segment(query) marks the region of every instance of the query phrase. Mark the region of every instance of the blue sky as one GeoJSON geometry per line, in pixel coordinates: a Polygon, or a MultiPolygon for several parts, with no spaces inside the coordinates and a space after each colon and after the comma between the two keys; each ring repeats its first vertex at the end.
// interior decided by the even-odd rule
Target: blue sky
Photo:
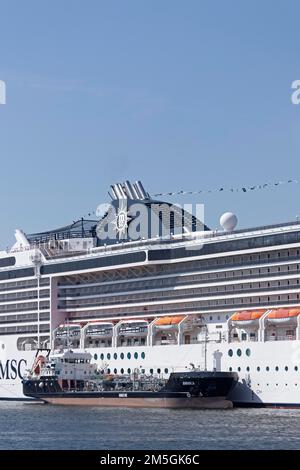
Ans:
{"type": "MultiPolygon", "coordinates": [[[[63,0],[39,1],[1,0],[0,5],[0,78],[7,84],[7,105],[0,105],[0,205],[1,221],[0,244],[3,248],[12,241],[13,230],[18,227],[30,232],[52,228],[71,222],[106,200],[109,185],[114,182],[140,179],[151,193],[185,189],[242,186],[300,177],[300,107],[291,103],[291,82],[300,78],[300,3],[292,1],[245,1],[109,0],[63,0]]],[[[300,185],[286,185],[277,190],[246,193],[219,193],[192,200],[205,203],[206,224],[217,228],[219,216],[226,210],[237,212],[241,227],[289,220],[300,214],[300,185]]],[[[191,202],[187,197],[173,202],[191,202]]]]}

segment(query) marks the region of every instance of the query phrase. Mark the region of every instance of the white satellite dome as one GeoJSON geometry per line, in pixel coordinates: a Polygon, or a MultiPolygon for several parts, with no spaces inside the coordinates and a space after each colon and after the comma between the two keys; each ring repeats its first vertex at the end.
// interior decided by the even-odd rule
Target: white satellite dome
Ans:
{"type": "Polygon", "coordinates": [[[220,219],[220,224],[224,231],[228,231],[229,232],[234,230],[237,225],[238,221],[238,219],[236,215],[230,212],[227,212],[223,214],[220,219]]]}

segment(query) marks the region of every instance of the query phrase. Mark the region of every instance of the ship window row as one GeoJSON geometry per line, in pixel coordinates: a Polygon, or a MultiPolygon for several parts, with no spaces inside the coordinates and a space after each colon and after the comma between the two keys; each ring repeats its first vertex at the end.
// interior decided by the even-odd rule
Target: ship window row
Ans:
{"type": "Polygon", "coordinates": [[[236,280],[252,279],[261,276],[267,277],[278,276],[285,276],[287,273],[291,275],[299,273],[300,268],[300,264],[292,264],[290,265],[276,266],[265,268],[247,269],[235,271],[229,271],[200,274],[196,274],[188,276],[182,276],[150,280],[132,281],[126,282],[119,284],[111,284],[99,286],[94,286],[84,287],[84,285],[77,288],[60,288],[59,291],[58,297],[75,297],[87,295],[105,294],[136,290],[144,290],[156,288],[161,288],[169,286],[173,287],[187,284],[192,285],[200,282],[202,283],[221,282],[229,279],[236,280]]]}
{"type": "Polygon", "coordinates": [[[300,231],[295,232],[271,234],[243,239],[236,239],[228,241],[223,241],[204,244],[200,249],[188,250],[184,247],[171,249],[153,250],[149,250],[148,255],[149,261],[160,261],[180,258],[185,259],[193,256],[211,254],[234,251],[241,250],[245,250],[263,248],[273,246],[296,243],[300,243],[300,231]]]}
{"type": "MultiPolygon", "coordinates": [[[[14,326],[0,327],[0,335],[18,334],[27,333],[25,334],[32,333],[38,333],[38,325],[16,325],[14,326]]],[[[39,327],[39,332],[41,333],[45,333],[50,332],[50,325],[48,324],[40,324],[39,327]]]]}
{"type": "MultiPolygon", "coordinates": [[[[99,359],[104,360],[106,359],[109,360],[113,359],[117,361],[118,357],[123,360],[123,359],[127,358],[128,359],[135,358],[133,359],[138,359],[140,358],[144,360],[146,356],[145,352],[141,352],[140,354],[137,352],[132,353],[130,352],[126,353],[122,352],[120,354],[116,353],[113,354],[109,353],[106,354],[102,353],[99,355],[99,359]]],[[[98,354],[95,353],[94,355],[94,359],[97,360],[98,358],[98,354]]]]}
{"type": "Polygon", "coordinates": [[[25,289],[33,287],[37,287],[38,283],[37,279],[33,278],[35,279],[30,279],[26,280],[0,283],[0,291],[17,290],[25,289]]]}
{"type": "Polygon", "coordinates": [[[41,268],[41,274],[49,274],[62,273],[68,271],[77,271],[96,268],[107,267],[117,265],[137,263],[146,261],[146,253],[142,251],[128,254],[120,254],[92,259],[88,259],[76,261],[65,262],[48,265],[43,265],[41,268]]]}
{"type": "MultiPolygon", "coordinates": [[[[26,302],[22,303],[10,304],[4,305],[0,305],[0,313],[11,312],[18,310],[18,311],[22,311],[37,310],[38,306],[38,302],[26,302]]],[[[47,301],[41,301],[39,304],[40,309],[49,309],[50,307],[50,303],[47,299],[47,301]]]]}
{"type": "Polygon", "coordinates": [[[32,313],[32,314],[12,315],[4,316],[0,316],[0,323],[26,323],[39,320],[38,319],[38,317],[37,313],[32,313]]]}
{"type": "Polygon", "coordinates": [[[275,283],[256,283],[244,285],[239,284],[226,286],[194,289],[188,289],[172,291],[149,293],[144,293],[131,295],[129,294],[116,296],[82,299],[78,298],[73,300],[61,300],[58,305],[58,308],[74,308],[100,306],[120,304],[130,302],[146,301],[150,302],[160,300],[173,300],[177,298],[186,298],[190,299],[203,296],[206,297],[212,297],[233,294],[243,294],[248,297],[253,291],[255,292],[266,293],[278,290],[291,290],[292,288],[299,289],[299,279],[295,279],[288,281],[283,281],[275,283]]]}
{"type": "MultiPolygon", "coordinates": [[[[179,293],[173,295],[180,295],[179,292],[186,293],[184,292],[199,293],[222,292],[243,290],[260,288],[264,289],[288,286],[296,286],[300,283],[300,279],[289,279],[291,280],[274,281],[254,282],[250,283],[230,284],[226,286],[217,286],[205,287],[183,290],[185,289],[175,291],[179,293]]],[[[97,295],[101,295],[105,294],[97,289],[99,288],[89,288],[85,288],[84,291],[78,292],[74,293],[71,289],[66,295],[67,296],[73,297],[73,299],[68,299],[67,302],[77,301],[81,300],[80,297],[90,295],[92,296],[97,295]]],[[[128,296],[128,298],[143,298],[147,295],[153,295],[153,293],[137,293],[131,294],[130,291],[125,292],[120,290],[120,295],[113,297],[109,297],[110,299],[115,298],[119,298],[122,294],[128,296]]],[[[156,295],[163,295],[168,296],[170,291],[166,291],[162,292],[156,295]]],[[[159,288],[159,286],[152,285],[151,288],[152,289],[156,287],[159,288]]],[[[63,295],[60,295],[59,298],[64,299],[63,295]]],[[[144,292],[146,289],[148,286],[144,286],[144,292]]],[[[111,293],[117,293],[116,291],[111,293]]]]}
{"type": "MultiPolygon", "coordinates": [[[[37,299],[38,297],[38,293],[37,289],[32,291],[23,291],[14,293],[0,294],[0,302],[30,299],[37,299]]],[[[40,297],[49,297],[50,293],[49,289],[43,289],[39,292],[40,297]]]]}
{"type": "MultiPolygon", "coordinates": [[[[4,324],[5,323],[26,323],[36,321],[38,321],[38,313],[32,313],[26,314],[20,314],[12,315],[14,314],[6,315],[1,315],[0,318],[0,323],[4,324]]],[[[39,320],[42,321],[48,321],[50,318],[50,312],[41,312],[39,315],[39,320]]]]}
{"type": "MultiPolygon", "coordinates": [[[[231,372],[235,370],[236,370],[239,372],[240,372],[244,369],[246,372],[255,371],[259,372],[264,370],[268,372],[270,371],[270,366],[262,367],[259,366],[251,368],[250,366],[247,366],[243,368],[241,367],[239,366],[236,368],[230,367],[227,369],[231,372]]],[[[292,367],[289,369],[288,365],[281,368],[278,366],[271,368],[271,369],[277,372],[284,371],[284,372],[288,372],[289,370],[294,370],[296,373],[299,369],[299,367],[297,366],[292,367]]]]}
{"type": "MultiPolygon", "coordinates": [[[[258,274],[267,274],[271,272],[289,271],[290,269],[299,269],[299,264],[296,268],[292,265],[286,267],[282,265],[279,270],[277,266],[256,268],[251,271],[251,265],[256,265],[260,262],[267,262],[274,263],[274,261],[287,262],[298,259],[300,255],[300,250],[294,249],[273,252],[247,255],[239,255],[200,260],[185,262],[183,267],[182,263],[175,263],[171,265],[147,266],[146,270],[142,267],[131,268],[129,276],[133,279],[125,283],[129,289],[133,282],[139,282],[144,283],[148,276],[182,273],[184,267],[184,273],[194,270],[203,270],[226,267],[227,270],[240,266],[242,270],[210,273],[203,273],[202,278],[200,273],[196,280],[221,279],[223,276],[228,277],[241,277],[258,274]],[[144,278],[140,281],[133,281],[137,277],[144,278]],[[249,265],[249,269],[242,269],[245,265],[249,265]]],[[[115,280],[124,280],[124,270],[116,270],[112,272],[93,273],[92,282],[99,282],[108,283],[115,280]]],[[[80,282],[76,276],[62,277],[58,283],[58,286],[62,286],[67,288],[66,285],[80,285],[81,289],[86,284],[91,284],[91,276],[80,275],[80,282]]],[[[152,280],[148,280],[147,284],[152,282],[152,280]]],[[[113,287],[117,289],[118,285],[113,287]]]]}
{"type": "MultiPolygon", "coordinates": [[[[289,305],[294,305],[295,301],[299,301],[300,295],[290,295],[282,294],[282,295],[251,297],[247,299],[240,298],[234,299],[227,299],[192,302],[185,302],[184,305],[180,304],[164,305],[151,305],[138,308],[139,307],[126,307],[111,309],[101,312],[101,319],[116,317],[124,317],[124,315],[129,315],[139,317],[144,317],[148,314],[153,314],[157,315],[166,314],[184,314],[185,312],[198,313],[204,310],[209,311],[219,310],[223,308],[229,310],[241,308],[245,309],[249,307],[266,308],[270,305],[274,306],[289,305]]],[[[70,319],[78,320],[95,319],[99,320],[99,311],[91,311],[87,310],[82,312],[72,312],[68,315],[70,319]]]]}
{"type": "Polygon", "coordinates": [[[8,271],[0,271],[0,281],[5,280],[14,279],[24,277],[33,277],[34,275],[34,269],[32,268],[25,268],[21,269],[12,269],[8,271]]]}
{"type": "Polygon", "coordinates": [[[5,335],[21,333],[37,333],[38,331],[38,326],[36,325],[21,325],[23,326],[0,327],[0,335],[5,335]]]}

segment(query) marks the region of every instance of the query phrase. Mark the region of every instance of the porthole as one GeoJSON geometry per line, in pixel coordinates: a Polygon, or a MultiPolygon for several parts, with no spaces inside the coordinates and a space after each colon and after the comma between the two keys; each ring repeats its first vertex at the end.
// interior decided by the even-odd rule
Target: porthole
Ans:
{"type": "Polygon", "coordinates": [[[229,367],[229,371],[232,372],[232,367],[229,367]]]}
{"type": "Polygon", "coordinates": [[[168,368],[165,368],[164,370],[165,374],[168,374],[168,368]]]}
{"type": "Polygon", "coordinates": [[[123,359],[124,359],[124,355],[123,351],[120,355],[120,358],[123,359]]]}
{"type": "Polygon", "coordinates": [[[114,372],[114,374],[117,374],[117,369],[115,367],[114,372]]]}
{"type": "Polygon", "coordinates": [[[102,352],[100,356],[101,360],[104,360],[104,354],[102,352]]]}
{"type": "Polygon", "coordinates": [[[233,350],[231,349],[229,349],[228,354],[231,358],[233,355],[233,350]]]}
{"type": "Polygon", "coordinates": [[[96,354],[94,354],[94,359],[97,360],[98,359],[98,355],[96,354]]]}
{"type": "Polygon", "coordinates": [[[109,352],[107,355],[107,359],[110,360],[111,358],[111,354],[109,352]]]}
{"type": "Polygon", "coordinates": [[[276,371],[279,371],[279,367],[277,365],[275,368],[276,371]]]}
{"type": "Polygon", "coordinates": [[[124,369],[122,367],[120,371],[122,375],[123,373],[124,375],[124,369]]]}
{"type": "Polygon", "coordinates": [[[116,361],[118,356],[117,353],[114,353],[114,356],[113,356],[116,361]]]}
{"type": "Polygon", "coordinates": [[[257,367],[257,371],[260,371],[260,367],[257,367]]]}
{"type": "Polygon", "coordinates": [[[131,354],[129,351],[127,354],[127,358],[130,359],[131,359],[131,354]]]}
{"type": "Polygon", "coordinates": [[[266,371],[269,371],[270,369],[268,365],[266,368],[266,371]]]}
{"type": "Polygon", "coordinates": [[[111,371],[109,367],[107,370],[108,375],[109,374],[110,374],[111,371]]]}
{"type": "Polygon", "coordinates": [[[157,370],[158,375],[159,374],[161,373],[161,369],[159,367],[157,370]]]}
{"type": "Polygon", "coordinates": [[[127,370],[128,374],[132,373],[131,372],[131,369],[129,367],[127,370]]]}
{"type": "Polygon", "coordinates": [[[136,351],[134,354],[134,358],[137,359],[138,359],[138,354],[136,351]]]}
{"type": "Polygon", "coordinates": [[[144,359],[145,359],[145,352],[142,352],[141,354],[141,358],[144,359]]]}
{"type": "Polygon", "coordinates": [[[150,374],[153,374],[153,369],[150,369],[149,373],[150,371],[150,374]]]}
{"type": "Polygon", "coordinates": [[[297,371],[298,371],[298,366],[295,366],[294,370],[297,371]]]}
{"type": "Polygon", "coordinates": [[[239,373],[241,371],[241,367],[238,367],[237,371],[238,369],[239,373]]]}
{"type": "Polygon", "coordinates": [[[251,351],[248,347],[246,350],[246,354],[249,358],[251,354],[251,351]]]}
{"type": "Polygon", "coordinates": [[[237,354],[240,358],[242,354],[242,353],[241,349],[239,349],[237,350],[237,354]]]}
{"type": "Polygon", "coordinates": [[[246,369],[249,373],[250,370],[250,367],[248,365],[246,369]]]}
{"type": "Polygon", "coordinates": [[[285,371],[288,371],[288,366],[285,366],[285,371]]]}

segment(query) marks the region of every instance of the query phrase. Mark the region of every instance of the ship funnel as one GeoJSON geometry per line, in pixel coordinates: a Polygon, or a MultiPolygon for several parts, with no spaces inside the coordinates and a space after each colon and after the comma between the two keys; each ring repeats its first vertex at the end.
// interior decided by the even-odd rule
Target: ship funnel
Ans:
{"type": "Polygon", "coordinates": [[[117,199],[122,199],[122,197],[123,199],[122,194],[117,184],[113,185],[112,186],[112,190],[113,190],[115,194],[117,199]]]}
{"type": "Polygon", "coordinates": [[[113,185],[111,185],[111,191],[113,200],[114,199],[118,199],[118,197],[117,196],[113,185]]]}
{"type": "Polygon", "coordinates": [[[137,181],[136,184],[140,191],[142,195],[142,198],[145,199],[149,197],[149,195],[145,190],[142,183],[140,182],[142,181],[137,181]]]}
{"type": "Polygon", "coordinates": [[[127,197],[131,199],[135,199],[136,198],[134,194],[132,185],[131,184],[127,179],[124,184],[126,191],[127,197]]]}
{"type": "Polygon", "coordinates": [[[126,199],[127,197],[122,185],[123,184],[118,183],[117,185],[119,190],[121,194],[121,199],[126,199]]]}

